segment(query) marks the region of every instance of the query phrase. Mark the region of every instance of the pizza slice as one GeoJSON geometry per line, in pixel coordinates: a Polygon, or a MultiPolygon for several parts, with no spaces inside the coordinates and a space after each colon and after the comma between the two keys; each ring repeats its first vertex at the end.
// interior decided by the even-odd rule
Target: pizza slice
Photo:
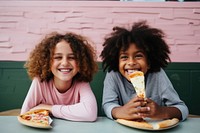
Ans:
{"type": "Polygon", "coordinates": [[[142,129],[153,129],[153,126],[145,121],[146,120],[140,121],[127,120],[123,119],[117,119],[116,121],[121,124],[126,126],[142,129]]]}
{"type": "Polygon", "coordinates": [[[130,80],[135,89],[136,92],[139,97],[146,98],[145,89],[145,79],[144,81],[145,77],[144,79],[144,73],[140,71],[136,71],[130,74],[129,75],[130,80]]]}
{"type": "Polygon", "coordinates": [[[39,109],[37,110],[29,111],[24,114],[18,116],[18,121],[23,124],[28,126],[40,128],[52,128],[50,124],[51,124],[52,121],[49,115],[49,111],[44,109],[39,109]]]}
{"type": "Polygon", "coordinates": [[[179,121],[179,119],[175,118],[171,119],[157,121],[159,120],[149,120],[137,121],[129,120],[121,119],[117,119],[116,121],[121,124],[127,126],[140,129],[153,130],[162,130],[171,128],[177,125],[179,121]]]}

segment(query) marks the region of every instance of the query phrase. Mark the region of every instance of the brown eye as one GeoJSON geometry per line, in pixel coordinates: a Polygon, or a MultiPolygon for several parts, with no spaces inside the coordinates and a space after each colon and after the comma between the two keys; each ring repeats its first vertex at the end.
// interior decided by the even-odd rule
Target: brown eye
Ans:
{"type": "Polygon", "coordinates": [[[121,55],[120,58],[121,60],[125,60],[128,59],[128,56],[124,55],[121,55]]]}
{"type": "Polygon", "coordinates": [[[58,60],[61,59],[63,58],[60,56],[55,56],[52,58],[58,60]]]}
{"type": "Polygon", "coordinates": [[[134,56],[136,57],[134,58],[139,59],[144,57],[144,54],[140,53],[139,53],[134,56]]]}

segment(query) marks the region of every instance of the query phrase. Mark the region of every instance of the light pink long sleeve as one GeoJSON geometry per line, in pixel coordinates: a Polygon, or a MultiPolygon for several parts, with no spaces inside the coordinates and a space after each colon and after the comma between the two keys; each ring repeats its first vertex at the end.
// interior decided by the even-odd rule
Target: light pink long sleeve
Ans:
{"type": "Polygon", "coordinates": [[[73,85],[67,92],[63,93],[59,93],[55,87],[52,80],[48,82],[40,82],[38,78],[34,78],[31,85],[28,93],[26,97],[21,110],[21,114],[25,113],[26,112],[32,108],[40,104],[44,104],[53,105],[52,108],[52,113],[54,117],[70,120],[75,121],[95,121],[97,117],[97,104],[96,99],[93,93],[89,84],[90,83],[82,82],[75,82],[73,85]]]}

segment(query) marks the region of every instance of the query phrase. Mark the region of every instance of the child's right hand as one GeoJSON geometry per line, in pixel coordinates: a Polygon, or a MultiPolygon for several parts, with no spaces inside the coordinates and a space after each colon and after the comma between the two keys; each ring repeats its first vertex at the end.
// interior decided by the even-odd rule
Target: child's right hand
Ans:
{"type": "Polygon", "coordinates": [[[146,104],[146,100],[145,102],[144,98],[136,97],[132,99],[129,102],[123,106],[113,108],[112,113],[112,115],[114,119],[119,119],[119,118],[123,119],[132,120],[141,120],[142,118],[143,117],[138,114],[141,113],[148,112],[149,110],[149,108],[148,107],[144,107],[146,104]]]}

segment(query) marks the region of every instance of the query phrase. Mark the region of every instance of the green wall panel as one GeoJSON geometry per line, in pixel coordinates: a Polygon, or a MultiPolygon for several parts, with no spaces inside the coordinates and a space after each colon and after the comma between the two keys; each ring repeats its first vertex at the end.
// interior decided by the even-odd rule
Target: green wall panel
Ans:
{"type": "Polygon", "coordinates": [[[0,111],[8,110],[9,109],[20,108],[23,102],[29,88],[31,82],[28,77],[26,71],[23,67],[24,62],[0,62],[0,111]]]}
{"type": "Polygon", "coordinates": [[[200,93],[200,63],[172,63],[168,65],[168,66],[165,70],[172,83],[174,87],[178,93],[181,99],[185,102],[189,109],[190,114],[193,114],[200,115],[200,103],[199,105],[200,96],[198,96],[200,93]]]}
{"type": "Polygon", "coordinates": [[[194,71],[191,72],[191,76],[192,78],[190,79],[191,85],[190,83],[191,92],[191,96],[190,94],[191,99],[190,99],[191,101],[190,102],[191,106],[190,104],[190,109],[191,113],[195,114],[199,114],[200,116],[200,70],[196,71],[198,70],[194,71]]]}
{"type": "MultiPolygon", "coordinates": [[[[31,81],[27,75],[26,71],[23,66],[25,62],[9,61],[0,61],[0,111],[8,110],[9,109],[20,108],[28,91],[31,81]]],[[[188,107],[190,111],[190,114],[196,114],[200,115],[200,106],[199,102],[200,98],[199,93],[200,95],[200,63],[170,63],[166,69],[165,70],[181,99],[185,102],[188,107]]],[[[92,82],[91,81],[91,86],[94,93],[96,97],[98,105],[98,114],[99,116],[103,116],[104,114],[101,107],[103,88],[103,83],[105,76],[105,72],[103,72],[102,67],[100,62],[98,62],[99,69],[98,73],[96,73],[92,82]]]]}

